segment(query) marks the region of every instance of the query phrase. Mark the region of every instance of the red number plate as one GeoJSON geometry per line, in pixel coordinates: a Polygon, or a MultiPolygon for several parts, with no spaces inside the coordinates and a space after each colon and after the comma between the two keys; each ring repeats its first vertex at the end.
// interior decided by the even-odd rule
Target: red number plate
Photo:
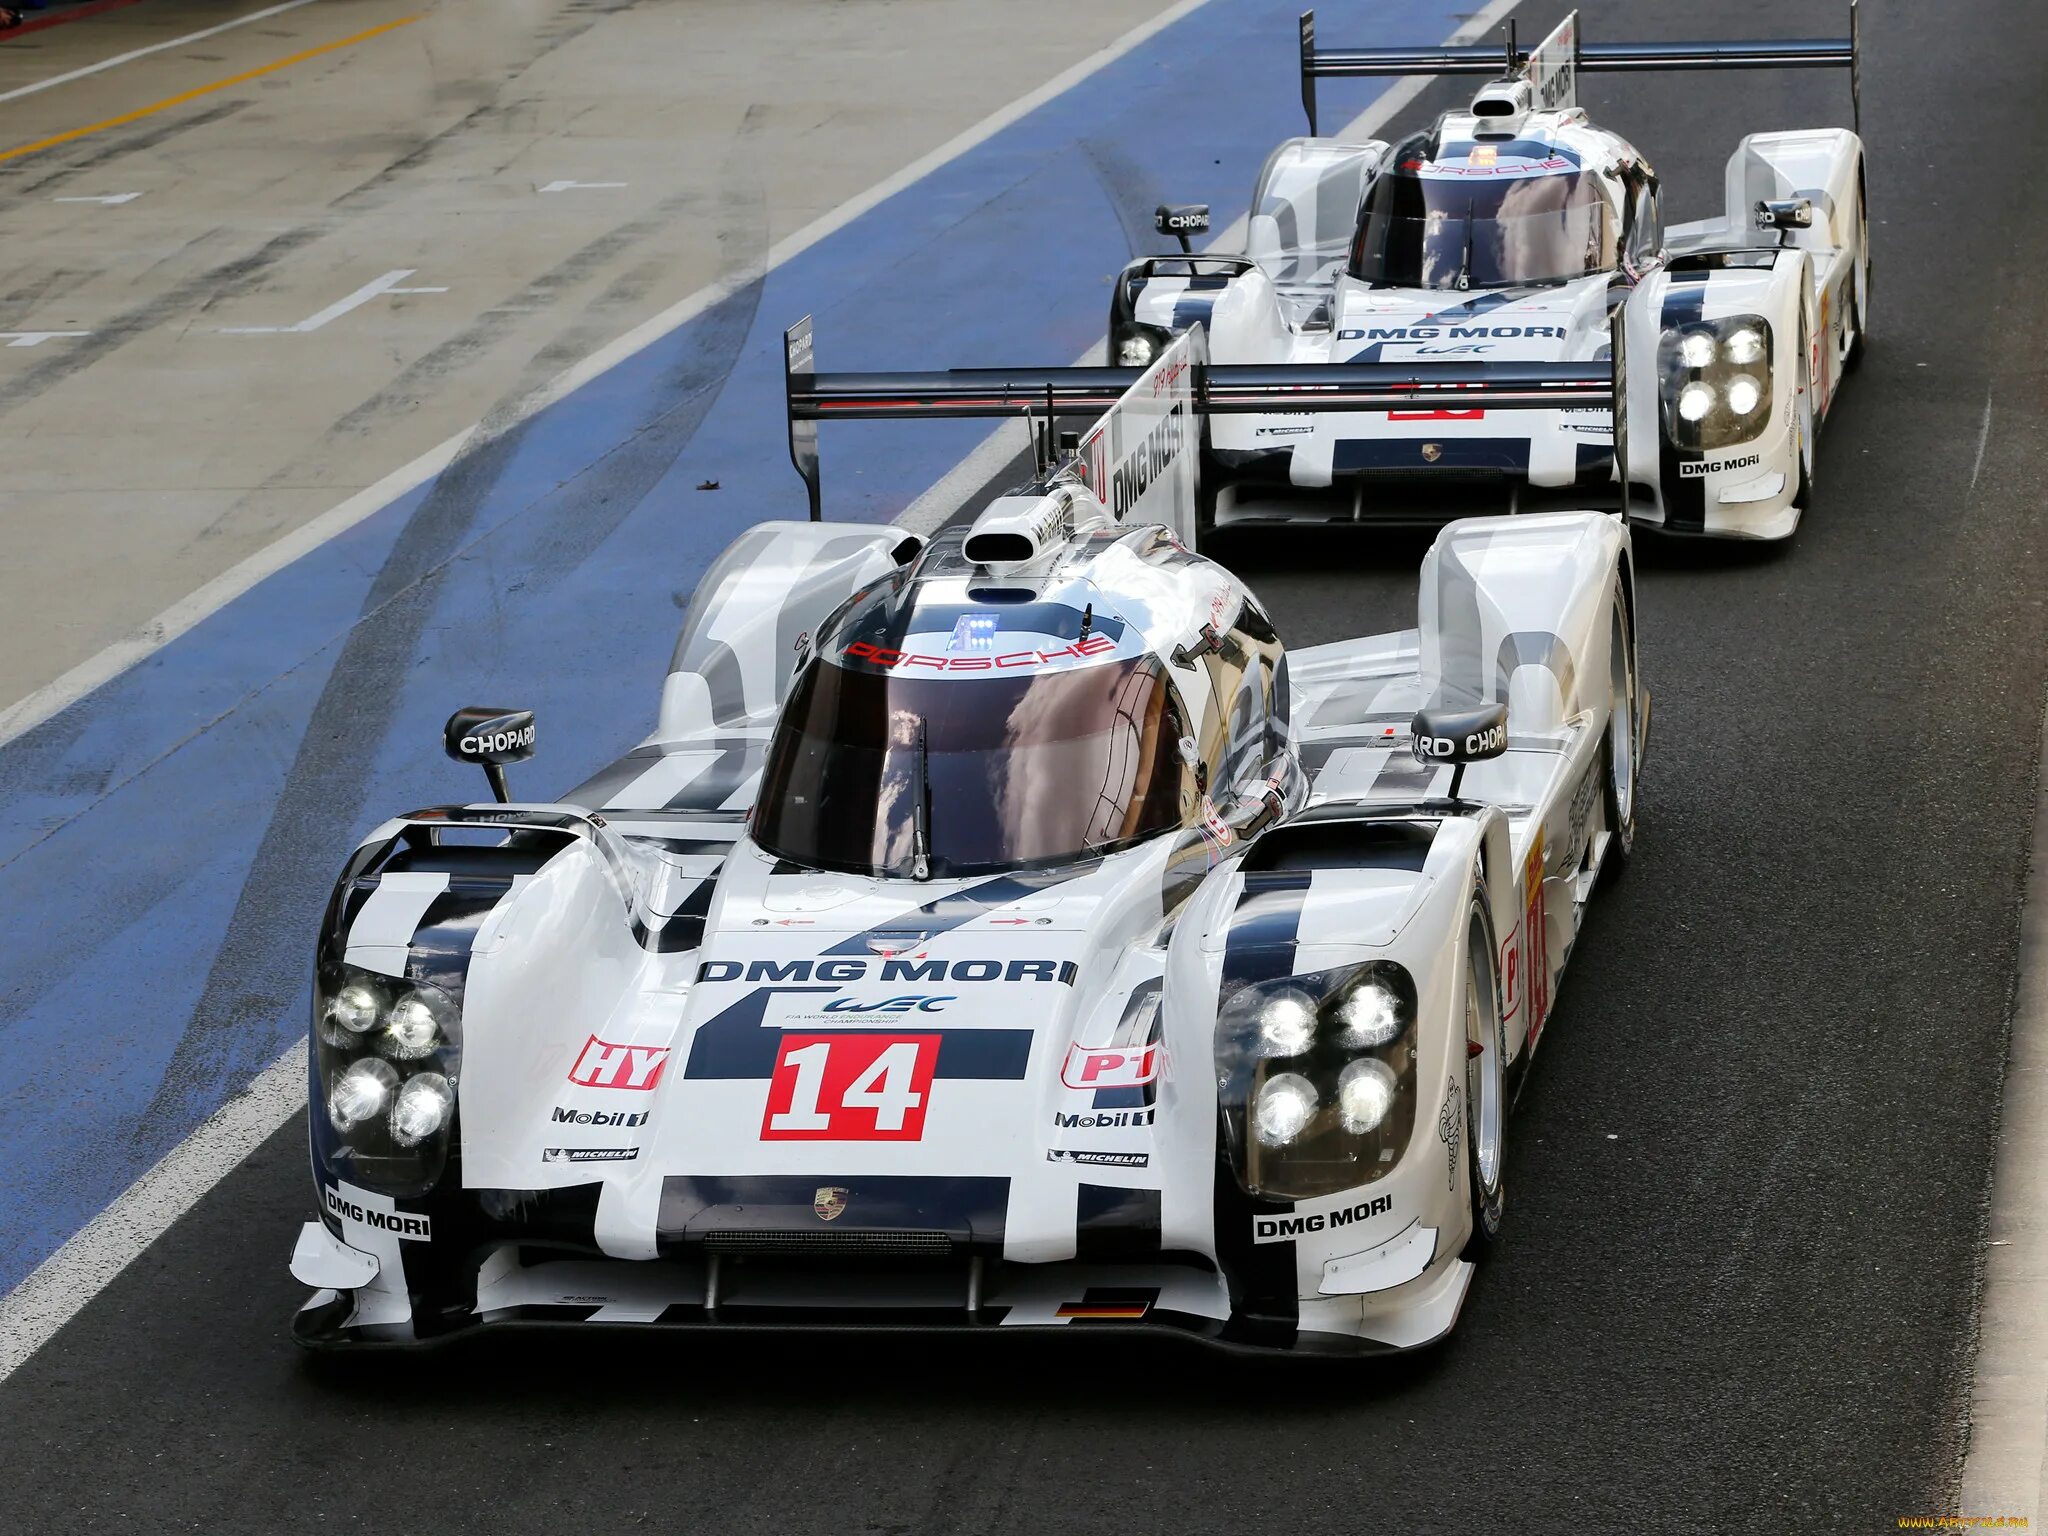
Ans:
{"type": "Polygon", "coordinates": [[[915,1141],[921,1139],[941,1040],[941,1035],[784,1034],[770,1088],[760,1136],[762,1140],[915,1141]]]}

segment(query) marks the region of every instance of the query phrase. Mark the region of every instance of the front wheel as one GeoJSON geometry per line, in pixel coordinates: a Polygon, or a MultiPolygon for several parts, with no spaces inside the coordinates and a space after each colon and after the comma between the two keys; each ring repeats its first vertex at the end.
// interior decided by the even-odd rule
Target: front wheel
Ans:
{"type": "Polygon", "coordinates": [[[1484,889],[1476,892],[1468,915],[1464,1113],[1461,1127],[1455,1102],[1446,1101],[1438,1129],[1455,1161],[1455,1138],[1461,1129],[1466,1143],[1466,1168],[1473,1229],[1461,1257],[1475,1263],[1498,1241],[1504,1213],[1505,1095],[1505,1023],[1502,1017],[1497,955],[1484,889]]]}
{"type": "MultiPolygon", "coordinates": [[[[1811,510],[1813,502],[1814,468],[1814,411],[1813,380],[1804,374],[1805,364],[1801,362],[1802,374],[1795,417],[1797,436],[1795,446],[1795,469],[1798,483],[1792,504],[1803,513],[1811,510]]],[[[1801,358],[1811,355],[1803,336],[1801,346],[1801,358]]]]}

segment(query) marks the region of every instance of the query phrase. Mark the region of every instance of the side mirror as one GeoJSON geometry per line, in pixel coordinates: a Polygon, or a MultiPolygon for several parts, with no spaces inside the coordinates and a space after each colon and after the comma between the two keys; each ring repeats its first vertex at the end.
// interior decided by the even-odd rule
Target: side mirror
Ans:
{"type": "Polygon", "coordinates": [[[1205,234],[1210,230],[1210,210],[1208,205],[1162,205],[1155,210],[1155,227],[1159,233],[1177,238],[1184,254],[1192,254],[1190,235],[1205,234]]]}
{"type": "Polygon", "coordinates": [[[444,731],[445,750],[452,759],[482,765],[496,799],[504,804],[511,800],[503,765],[527,760],[534,754],[535,722],[533,711],[471,706],[457,711],[447,721],[444,731]]]}
{"type": "Polygon", "coordinates": [[[1802,197],[1782,200],[1759,200],[1754,211],[1758,229],[1775,229],[1781,231],[1811,228],[1813,223],[1813,205],[1811,199],[1802,197]]]}
{"type": "Polygon", "coordinates": [[[1470,709],[1456,710],[1430,707],[1417,712],[1411,725],[1413,753],[1424,764],[1452,763],[1455,768],[1448,796],[1454,801],[1458,799],[1464,768],[1467,763],[1497,758],[1507,751],[1507,704],[1503,701],[1470,709]]]}
{"type": "Polygon", "coordinates": [[[1418,712],[1412,721],[1413,751],[1418,760],[1428,763],[1465,763],[1499,757],[1507,748],[1507,705],[1502,701],[1467,710],[1428,708],[1418,712]]]}

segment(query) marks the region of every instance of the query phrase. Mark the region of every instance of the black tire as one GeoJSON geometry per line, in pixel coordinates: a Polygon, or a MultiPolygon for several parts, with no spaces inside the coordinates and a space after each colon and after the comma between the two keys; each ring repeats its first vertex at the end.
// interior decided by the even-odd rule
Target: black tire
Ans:
{"type": "MultiPolygon", "coordinates": [[[[1466,1017],[1467,1058],[1463,1094],[1463,1135],[1469,1203],[1472,1216],[1471,1233],[1460,1257],[1478,1263],[1500,1240],[1505,1200],[1505,1131],[1509,1099],[1505,1077],[1505,1022],[1502,1017],[1498,954],[1484,887],[1477,888],[1468,915],[1466,1017]]],[[[1440,1133],[1448,1142],[1454,1114],[1440,1122],[1440,1133]]]]}
{"type": "Polygon", "coordinates": [[[1800,437],[1795,452],[1795,470],[1799,479],[1792,504],[1804,514],[1812,510],[1814,498],[1814,462],[1816,458],[1815,438],[1818,420],[1814,407],[1814,389],[1812,379],[1805,374],[1805,360],[1810,354],[1808,338],[1802,333],[1800,347],[1802,388],[1801,392],[1806,404],[1794,414],[1799,426],[1800,437]]]}
{"type": "Polygon", "coordinates": [[[1606,830],[1610,834],[1600,870],[1599,884],[1604,886],[1619,878],[1632,858],[1637,816],[1637,791],[1643,743],[1640,734],[1640,691],[1632,624],[1622,590],[1617,583],[1613,598],[1610,640],[1610,718],[1601,748],[1603,766],[1602,793],[1606,830]]]}
{"type": "Polygon", "coordinates": [[[1860,282],[1849,286],[1849,312],[1850,342],[1845,355],[1843,370],[1845,374],[1860,369],[1866,348],[1865,313],[1873,272],[1873,264],[1870,254],[1868,214],[1862,183],[1859,177],[1859,229],[1863,263],[1860,282]]]}

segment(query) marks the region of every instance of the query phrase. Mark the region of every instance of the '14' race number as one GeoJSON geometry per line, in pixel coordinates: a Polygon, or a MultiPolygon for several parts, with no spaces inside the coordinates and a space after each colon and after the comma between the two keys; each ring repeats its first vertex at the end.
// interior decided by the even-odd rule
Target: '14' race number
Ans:
{"type": "Polygon", "coordinates": [[[761,1134],[761,1140],[920,1140],[941,1041],[941,1035],[786,1034],[783,1039],[771,1082],[761,1134]]]}

